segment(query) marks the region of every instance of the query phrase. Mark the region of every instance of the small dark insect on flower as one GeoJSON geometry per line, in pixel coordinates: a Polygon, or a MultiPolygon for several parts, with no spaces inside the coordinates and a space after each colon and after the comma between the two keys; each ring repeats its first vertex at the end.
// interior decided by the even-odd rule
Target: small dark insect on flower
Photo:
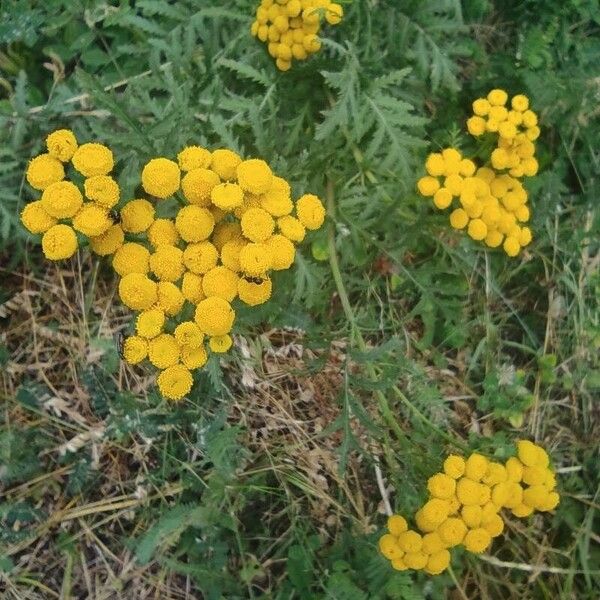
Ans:
{"type": "Polygon", "coordinates": [[[264,281],[264,279],[259,277],[254,277],[246,275],[245,274],[244,279],[249,282],[258,285],[262,284],[264,281]]]}
{"type": "Polygon", "coordinates": [[[121,359],[124,359],[124,346],[125,336],[122,332],[118,332],[115,337],[115,340],[118,353],[121,359]]]}
{"type": "Polygon", "coordinates": [[[120,224],[121,222],[121,216],[119,211],[113,209],[109,211],[109,216],[110,218],[113,222],[113,224],[120,224]]]}

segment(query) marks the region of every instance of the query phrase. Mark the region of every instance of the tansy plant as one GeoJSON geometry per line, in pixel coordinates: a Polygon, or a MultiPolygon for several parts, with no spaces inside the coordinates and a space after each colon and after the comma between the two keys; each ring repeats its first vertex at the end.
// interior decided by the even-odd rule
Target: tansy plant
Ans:
{"type": "Polygon", "coordinates": [[[439,209],[453,208],[449,218],[452,228],[459,230],[465,229],[473,240],[484,242],[490,249],[502,246],[507,255],[514,257],[531,242],[532,232],[525,224],[531,219],[527,192],[522,183],[521,178],[537,175],[538,163],[535,157],[535,141],[540,133],[536,114],[530,109],[527,97],[523,95],[514,95],[508,108],[508,95],[504,90],[494,89],[484,98],[479,98],[472,103],[474,115],[467,120],[467,128],[470,134],[477,137],[490,137],[496,147],[491,153],[487,163],[478,167],[472,159],[464,158],[457,148],[447,148],[438,153],[429,154],[425,166],[427,174],[419,180],[417,186],[421,195],[432,198],[435,206],[439,209]]]}
{"type": "Polygon", "coordinates": [[[505,526],[500,510],[509,509],[515,517],[527,517],[535,511],[552,511],[559,503],[559,494],[555,491],[556,479],[547,454],[543,448],[527,440],[517,442],[517,456],[509,458],[504,464],[491,461],[476,452],[465,459],[457,455],[449,455],[444,462],[442,472],[434,474],[426,483],[430,498],[415,514],[416,529],[410,529],[407,520],[401,515],[390,515],[387,525],[388,532],[379,539],[380,552],[390,561],[393,568],[400,571],[409,569],[424,570],[429,574],[436,575],[446,570],[451,562],[450,549],[461,545],[469,552],[480,554],[490,547],[492,540],[503,532],[505,526]]]}
{"type": "Polygon", "coordinates": [[[300,61],[307,59],[310,55],[319,51],[321,47],[321,42],[318,36],[323,18],[331,25],[336,25],[341,22],[343,15],[343,7],[339,4],[326,0],[262,0],[256,11],[256,18],[251,27],[251,34],[266,44],[269,54],[275,59],[277,68],[283,71],[287,71],[291,68],[293,59],[300,61]]]}
{"type": "Polygon", "coordinates": [[[215,353],[227,352],[232,345],[231,333],[235,319],[235,301],[254,307],[269,300],[272,290],[271,272],[289,269],[295,260],[295,245],[303,241],[307,230],[317,230],[324,223],[325,209],[317,196],[307,193],[293,203],[289,182],[275,175],[262,159],[245,160],[229,149],[210,151],[195,145],[185,148],[178,155],[177,162],[163,157],[151,159],[142,169],[141,184],[148,197],[125,201],[119,215],[109,210],[119,202],[119,186],[108,175],[114,164],[112,152],[102,144],[78,144],[72,132],[63,129],[47,136],[48,153],[34,158],[27,168],[27,180],[33,188],[42,192],[41,199],[27,204],[20,217],[28,231],[42,235],[43,254],[51,260],[67,259],[77,251],[79,236],[97,255],[112,256],[112,266],[120,278],[118,288],[121,301],[136,313],[135,333],[125,339],[122,350],[124,359],[132,365],[147,360],[160,371],[157,380],[162,396],[177,401],[190,392],[193,382],[192,371],[206,365],[209,350],[215,353]],[[183,198],[176,213],[167,218],[156,218],[155,205],[181,191],[183,198]],[[65,179],[65,166],[68,161],[85,179],[82,186],[65,179]]]}

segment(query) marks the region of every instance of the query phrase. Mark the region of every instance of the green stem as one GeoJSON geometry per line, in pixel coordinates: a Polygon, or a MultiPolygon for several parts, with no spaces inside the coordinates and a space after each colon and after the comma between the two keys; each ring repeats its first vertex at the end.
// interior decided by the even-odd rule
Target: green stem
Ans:
{"type": "MultiPolygon", "coordinates": [[[[329,214],[332,218],[329,225],[328,237],[329,259],[333,276],[344,312],[351,327],[351,341],[356,343],[361,352],[366,352],[368,348],[357,324],[353,309],[343,282],[335,245],[335,226],[333,220],[335,214],[334,191],[333,182],[328,178],[327,185],[327,206],[329,214]]],[[[386,397],[379,389],[374,392],[377,399],[380,411],[385,421],[400,441],[405,440],[405,434],[397,422],[390,408],[386,397]]],[[[375,382],[376,374],[374,367],[367,363],[366,370],[369,377],[375,382]]]]}
{"type": "MultiPolygon", "coordinates": [[[[345,315],[351,327],[351,341],[357,345],[361,352],[366,352],[368,348],[357,323],[355,315],[343,282],[339,261],[335,245],[335,194],[332,180],[328,179],[326,189],[328,214],[331,218],[329,225],[328,238],[329,260],[332,273],[345,315]]],[[[468,451],[468,447],[464,444],[439,428],[416,407],[408,399],[397,386],[393,386],[394,393],[420,420],[448,442],[464,451],[468,451]]],[[[407,437],[399,425],[390,407],[386,396],[380,390],[376,390],[374,394],[378,402],[380,412],[384,420],[400,441],[404,441],[407,437]]],[[[365,369],[371,381],[377,381],[378,376],[375,367],[367,362],[365,369]]]]}

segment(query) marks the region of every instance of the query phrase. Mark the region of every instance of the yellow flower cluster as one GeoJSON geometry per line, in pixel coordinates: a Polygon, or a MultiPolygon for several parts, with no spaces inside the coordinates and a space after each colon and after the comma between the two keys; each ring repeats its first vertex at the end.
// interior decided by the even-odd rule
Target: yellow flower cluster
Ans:
{"type": "Polygon", "coordinates": [[[549,457],[543,448],[529,441],[522,440],[517,443],[517,457],[509,458],[504,464],[491,461],[475,452],[466,459],[457,455],[449,455],[444,462],[443,470],[429,478],[427,484],[429,499],[415,514],[416,529],[410,529],[406,519],[400,515],[390,516],[387,524],[388,532],[379,539],[380,551],[396,570],[423,570],[432,576],[443,572],[450,564],[450,548],[462,545],[468,552],[481,553],[490,547],[492,540],[504,531],[504,522],[500,514],[501,509],[508,508],[516,517],[527,517],[535,511],[552,511],[559,503],[554,472],[549,465],[549,457]]]}
{"type": "Polygon", "coordinates": [[[290,70],[293,60],[304,60],[321,49],[321,42],[318,35],[323,17],[330,25],[336,25],[341,22],[343,15],[343,7],[339,4],[326,0],[262,0],[256,11],[256,18],[251,27],[251,34],[267,45],[269,54],[276,60],[277,67],[282,71],[290,70]]]}
{"type": "Polygon", "coordinates": [[[540,136],[540,131],[537,114],[529,108],[529,98],[521,94],[513,96],[508,107],[508,95],[506,91],[501,89],[495,89],[489,92],[487,98],[479,98],[473,102],[473,115],[467,121],[467,128],[470,134],[478,137],[488,132],[498,135],[497,148],[491,153],[491,162],[493,167],[499,171],[508,170],[510,175],[514,177],[533,176],[537,174],[539,164],[535,158],[535,146],[534,141],[540,136]]]}
{"type": "Polygon", "coordinates": [[[119,186],[109,174],[114,165],[112,152],[106,146],[95,143],[87,143],[80,146],[71,130],[62,129],[52,132],[46,139],[47,153],[36,156],[30,161],[26,173],[26,178],[31,187],[41,192],[40,198],[27,204],[21,213],[21,220],[26,229],[35,234],[42,234],[42,247],[45,257],[51,260],[69,259],[78,249],[77,232],[92,242],[99,236],[106,236],[114,227],[109,210],[118,203],[120,196],[119,186]],[[66,179],[65,169],[69,164],[84,177],[83,193],[75,183],[66,179]]]}
{"type": "Polygon", "coordinates": [[[421,195],[432,198],[434,204],[440,211],[451,207],[450,222],[452,227],[459,230],[464,229],[473,240],[484,242],[490,248],[502,247],[508,256],[517,256],[522,248],[528,245],[532,239],[531,229],[525,225],[530,219],[527,191],[520,180],[523,176],[534,176],[538,169],[533,141],[539,134],[536,114],[528,109],[528,99],[521,94],[512,98],[512,110],[508,111],[505,106],[509,96],[502,90],[492,90],[486,99],[478,99],[473,104],[476,115],[468,121],[468,131],[474,135],[481,135],[485,131],[499,132],[498,147],[491,153],[490,164],[478,167],[474,161],[464,157],[457,148],[448,148],[429,155],[425,163],[426,175],[418,180],[417,189],[421,195]],[[514,129],[505,126],[506,122],[514,125],[514,129]],[[488,116],[487,122],[482,118],[484,114],[488,116]],[[521,132],[517,127],[526,127],[521,132]],[[513,114],[521,115],[520,119],[513,114]]]}
{"type": "Polygon", "coordinates": [[[97,255],[112,256],[112,267],[119,276],[118,294],[125,305],[136,312],[135,333],[124,340],[121,356],[131,365],[147,360],[160,371],[157,381],[163,397],[177,401],[191,391],[193,370],[205,366],[209,352],[224,353],[231,349],[236,299],[249,306],[264,304],[272,293],[271,272],[289,269],[295,260],[295,245],[303,240],[307,231],[321,228],[326,212],[318,196],[305,194],[293,202],[289,182],[274,174],[266,162],[258,159],[245,160],[229,149],[208,150],[198,146],[185,147],[174,161],[164,157],[152,158],[141,172],[141,186],[150,199],[134,198],[122,204],[119,213],[113,209],[120,201],[120,186],[109,176],[115,161],[108,147],[95,143],[78,144],[73,132],[61,129],[47,136],[48,152],[32,159],[25,174],[30,185],[42,193],[41,198],[27,205],[20,216],[25,227],[33,233],[42,234],[43,253],[51,260],[69,258],[78,248],[78,231],[97,255]],[[181,191],[180,206],[170,217],[157,218],[153,200],[164,202],[181,191]],[[76,184],[65,179],[65,167],[68,163],[83,176],[83,194],[76,184]]]}
{"type": "Polygon", "coordinates": [[[293,203],[289,183],[274,174],[265,161],[257,159],[244,160],[232,150],[218,149],[212,152],[198,146],[188,146],[180,152],[176,162],[164,157],[154,158],[144,166],[141,176],[142,188],[149,195],[164,201],[180,190],[185,201],[171,218],[155,218],[154,204],[144,199],[131,200],[121,210],[121,227],[124,232],[137,234],[137,241],[127,241],[119,246],[113,256],[113,267],[120,276],[119,294],[124,304],[137,313],[135,334],[125,340],[122,354],[127,362],[136,364],[146,359],[159,370],[158,385],[163,397],[178,401],[191,390],[192,370],[202,368],[208,360],[208,352],[225,353],[232,347],[231,331],[235,320],[235,299],[250,306],[262,304],[270,298],[272,290],[271,272],[291,268],[295,258],[295,243],[303,241],[306,231],[321,228],[326,212],[318,197],[307,193],[293,203]]]}

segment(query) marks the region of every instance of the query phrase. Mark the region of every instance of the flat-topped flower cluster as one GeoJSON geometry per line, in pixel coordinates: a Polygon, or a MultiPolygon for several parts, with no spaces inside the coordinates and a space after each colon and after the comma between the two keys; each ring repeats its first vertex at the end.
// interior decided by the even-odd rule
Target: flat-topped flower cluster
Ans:
{"type": "Polygon", "coordinates": [[[192,371],[206,365],[209,351],[222,354],[232,347],[231,333],[235,320],[235,300],[254,307],[267,301],[272,294],[271,272],[289,269],[295,261],[295,245],[303,241],[307,231],[321,228],[326,212],[318,196],[306,194],[293,202],[289,182],[274,174],[266,162],[259,159],[244,160],[230,149],[208,150],[198,146],[185,147],[175,161],[161,156],[146,163],[141,174],[141,185],[148,198],[136,198],[123,203],[118,213],[110,210],[119,202],[120,188],[108,175],[114,164],[111,150],[99,144],[85,144],[79,147],[71,131],[62,130],[47,137],[48,152],[31,160],[26,177],[34,189],[42,190],[42,199],[25,205],[21,222],[33,233],[42,233],[42,246],[46,257],[54,261],[71,257],[80,243],[87,243],[96,254],[112,257],[112,266],[120,278],[118,289],[122,302],[136,313],[135,332],[124,340],[122,355],[130,365],[147,360],[160,371],[157,382],[163,397],[177,401],[190,392],[193,382],[192,371]],[[69,161],[85,177],[83,194],[75,183],[65,180],[63,161],[69,161]],[[179,206],[171,217],[157,217],[158,203],[181,193],[179,206]]]}
{"type": "Polygon", "coordinates": [[[526,224],[530,218],[528,194],[521,181],[522,177],[530,177],[537,174],[538,163],[535,157],[535,141],[540,133],[537,116],[529,107],[529,101],[525,95],[515,95],[511,101],[511,108],[507,107],[508,95],[504,90],[496,89],[490,92],[486,98],[479,98],[473,102],[474,115],[467,122],[468,132],[477,137],[487,134],[495,137],[496,148],[490,154],[489,163],[478,167],[473,159],[465,158],[457,148],[447,148],[438,153],[430,154],[425,164],[426,175],[419,180],[417,186],[420,194],[432,198],[434,205],[441,210],[453,208],[449,218],[451,226],[458,230],[465,229],[472,240],[481,241],[491,248],[502,246],[507,255],[514,257],[532,241],[532,231],[526,224]]]}
{"type": "Polygon", "coordinates": [[[341,22],[343,15],[343,6],[328,0],[262,0],[256,11],[256,17],[251,27],[251,34],[266,44],[270,55],[275,59],[277,68],[282,71],[286,71],[291,68],[293,60],[303,61],[321,49],[321,42],[318,36],[323,18],[331,25],[336,25],[341,22]]]}
{"type": "Polygon", "coordinates": [[[469,552],[482,553],[490,547],[492,540],[503,532],[505,526],[500,510],[508,508],[515,517],[527,517],[535,511],[552,511],[559,503],[559,494],[555,491],[556,479],[547,454],[543,448],[527,440],[517,442],[517,456],[509,458],[504,464],[492,461],[475,452],[466,459],[457,455],[449,455],[444,462],[442,471],[431,476],[427,483],[430,498],[415,514],[415,529],[410,529],[407,521],[402,515],[394,515],[388,518],[388,532],[379,539],[379,549],[396,570],[422,570],[435,576],[448,568],[451,559],[450,549],[461,545],[469,552]]]}

